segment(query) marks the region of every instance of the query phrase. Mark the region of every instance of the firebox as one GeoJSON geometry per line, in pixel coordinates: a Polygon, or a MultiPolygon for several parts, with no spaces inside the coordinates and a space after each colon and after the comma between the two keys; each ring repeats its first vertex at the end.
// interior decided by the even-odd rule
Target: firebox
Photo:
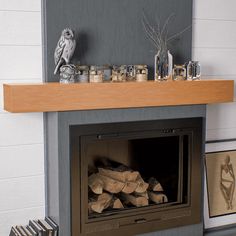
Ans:
{"type": "Polygon", "coordinates": [[[122,234],[126,236],[180,226],[199,223],[201,219],[201,170],[202,138],[202,118],[190,118],[186,119],[174,119],[151,121],[128,122],[82,125],[70,125],[71,178],[71,198],[72,236],[89,235],[117,236],[122,234]]]}

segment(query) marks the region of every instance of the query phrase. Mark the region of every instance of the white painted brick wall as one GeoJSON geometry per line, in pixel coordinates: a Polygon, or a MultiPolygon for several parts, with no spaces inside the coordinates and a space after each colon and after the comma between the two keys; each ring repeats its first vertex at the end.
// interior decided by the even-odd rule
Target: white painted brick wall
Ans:
{"type": "MultiPolygon", "coordinates": [[[[229,0],[225,1],[221,0],[194,0],[193,18],[193,59],[201,61],[202,69],[202,74],[210,79],[212,78],[231,79],[236,80],[236,16],[235,12],[236,4],[236,0],[229,0]]],[[[236,102],[229,104],[209,105],[207,109],[207,140],[236,138],[236,102]]]]}
{"type": "Polygon", "coordinates": [[[9,82],[38,82],[42,81],[42,71],[41,14],[41,0],[0,0],[0,65],[1,70],[0,77],[0,235],[5,236],[9,235],[11,225],[20,224],[27,224],[29,219],[40,218],[44,216],[45,208],[44,161],[43,126],[43,116],[41,113],[27,114],[12,114],[8,113],[3,110],[3,97],[2,84],[9,82]]]}

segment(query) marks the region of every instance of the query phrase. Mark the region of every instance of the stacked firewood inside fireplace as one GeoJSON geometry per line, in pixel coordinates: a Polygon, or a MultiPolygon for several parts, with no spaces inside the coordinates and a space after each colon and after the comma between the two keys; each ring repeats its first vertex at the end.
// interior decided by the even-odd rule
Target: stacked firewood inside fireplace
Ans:
{"type": "Polygon", "coordinates": [[[121,164],[116,163],[116,167],[112,167],[111,165],[99,167],[89,175],[88,181],[89,189],[89,214],[96,213],[101,213],[105,210],[120,209],[134,207],[138,207],[147,206],[150,204],[157,204],[164,203],[168,202],[168,198],[164,193],[164,191],[161,185],[156,178],[152,177],[145,179],[141,176],[140,172],[133,170],[126,166],[121,164]]]}

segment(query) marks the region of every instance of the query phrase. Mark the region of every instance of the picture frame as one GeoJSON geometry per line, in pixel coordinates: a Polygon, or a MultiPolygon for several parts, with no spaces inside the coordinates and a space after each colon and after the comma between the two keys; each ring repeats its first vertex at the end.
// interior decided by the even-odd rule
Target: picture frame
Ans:
{"type": "MultiPolygon", "coordinates": [[[[230,190],[226,188],[233,184],[230,182],[224,182],[226,176],[226,180],[229,175],[224,176],[222,183],[222,170],[227,161],[227,163],[232,165],[233,170],[235,177],[234,186],[236,181],[236,141],[230,141],[228,142],[222,142],[206,143],[206,150],[204,170],[204,228],[209,230],[214,228],[221,227],[226,227],[230,225],[235,224],[236,210],[236,189],[232,189],[231,192],[232,197],[227,198],[227,196],[230,196],[230,190]],[[224,191],[228,194],[229,192],[229,195],[224,195],[224,191]],[[226,157],[229,156],[230,158],[226,157]]],[[[230,176],[229,181],[233,180],[230,176]]]]}

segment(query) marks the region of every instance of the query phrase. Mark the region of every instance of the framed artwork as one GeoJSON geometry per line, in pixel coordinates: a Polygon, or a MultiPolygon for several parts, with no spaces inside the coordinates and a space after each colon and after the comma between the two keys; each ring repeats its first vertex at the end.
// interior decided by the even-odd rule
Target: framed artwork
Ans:
{"type": "Polygon", "coordinates": [[[213,144],[209,144],[207,150],[205,157],[205,168],[204,207],[204,218],[205,228],[207,229],[236,223],[235,219],[236,215],[236,149],[236,142],[232,142],[231,144],[218,144],[220,143],[213,144]],[[228,149],[226,149],[228,145],[228,149]]]}

